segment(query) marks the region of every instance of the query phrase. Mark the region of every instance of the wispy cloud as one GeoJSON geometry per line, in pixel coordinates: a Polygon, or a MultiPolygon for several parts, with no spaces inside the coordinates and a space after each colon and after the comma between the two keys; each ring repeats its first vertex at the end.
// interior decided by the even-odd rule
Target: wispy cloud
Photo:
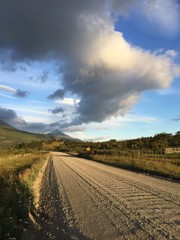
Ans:
{"type": "Polygon", "coordinates": [[[16,98],[5,94],[0,93],[0,96],[7,98],[14,99],[16,98]]]}
{"type": "Polygon", "coordinates": [[[180,89],[178,88],[168,88],[166,89],[162,89],[157,91],[158,94],[163,95],[173,95],[180,94],[180,89]]]}
{"type": "Polygon", "coordinates": [[[177,122],[180,121],[180,115],[179,115],[174,118],[170,120],[177,122]]]}
{"type": "Polygon", "coordinates": [[[4,91],[8,92],[13,93],[13,96],[23,98],[28,96],[29,92],[28,91],[24,91],[20,89],[16,89],[5,85],[0,85],[0,91],[4,91]]]}
{"type": "Polygon", "coordinates": [[[112,138],[109,136],[101,136],[97,137],[85,138],[84,140],[88,142],[101,142],[110,140],[112,138]]]}
{"type": "Polygon", "coordinates": [[[180,5],[178,1],[176,0],[145,0],[144,3],[144,14],[148,17],[151,22],[161,29],[167,34],[173,36],[178,34],[180,30],[180,5]]]}
{"type": "Polygon", "coordinates": [[[0,91],[4,91],[14,93],[16,93],[16,89],[5,85],[0,85],[0,91]]]}

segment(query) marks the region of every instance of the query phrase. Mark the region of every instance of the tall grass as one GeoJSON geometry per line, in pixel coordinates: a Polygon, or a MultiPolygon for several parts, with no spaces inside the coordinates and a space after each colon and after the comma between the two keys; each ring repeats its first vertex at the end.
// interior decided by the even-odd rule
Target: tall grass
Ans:
{"type": "Polygon", "coordinates": [[[19,239],[23,229],[27,227],[28,214],[30,210],[33,206],[33,193],[32,188],[33,182],[42,166],[47,157],[47,154],[31,154],[15,158],[16,159],[8,157],[0,160],[0,239],[5,240],[15,239],[19,239]]]}

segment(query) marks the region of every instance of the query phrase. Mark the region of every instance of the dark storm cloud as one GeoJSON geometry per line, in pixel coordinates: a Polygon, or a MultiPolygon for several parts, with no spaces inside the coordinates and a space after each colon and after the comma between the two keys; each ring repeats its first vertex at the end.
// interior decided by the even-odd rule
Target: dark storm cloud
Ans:
{"type": "Polygon", "coordinates": [[[24,91],[19,89],[17,89],[15,94],[13,95],[17,97],[23,98],[27,97],[29,94],[29,92],[28,91],[24,91]]]}
{"type": "Polygon", "coordinates": [[[64,97],[65,91],[63,89],[59,89],[57,90],[52,94],[47,97],[50,99],[61,99],[64,97]]]}
{"type": "Polygon", "coordinates": [[[78,26],[77,18],[81,13],[88,12],[97,12],[104,8],[104,0],[76,0],[78,1],[70,0],[58,0],[54,1],[48,0],[23,0],[25,1],[17,0],[0,0],[0,49],[7,49],[11,50],[11,55],[13,60],[30,59],[35,60],[44,58],[45,57],[57,56],[58,58],[67,54],[68,49],[73,45],[74,41],[78,39],[78,35],[77,30],[78,26]]]}
{"type": "Polygon", "coordinates": [[[11,121],[13,119],[19,118],[18,117],[15,111],[13,110],[0,107],[0,119],[4,121],[9,123],[9,121],[11,121]]]}
{"type": "Polygon", "coordinates": [[[53,114],[63,113],[66,109],[62,107],[57,107],[53,109],[49,109],[49,111],[53,114]]]}

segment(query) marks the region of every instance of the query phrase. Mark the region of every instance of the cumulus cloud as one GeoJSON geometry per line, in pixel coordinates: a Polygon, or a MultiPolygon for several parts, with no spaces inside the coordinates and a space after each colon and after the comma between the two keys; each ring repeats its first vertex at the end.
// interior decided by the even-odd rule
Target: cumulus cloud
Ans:
{"type": "Polygon", "coordinates": [[[0,119],[13,126],[15,125],[24,124],[25,121],[20,117],[18,116],[14,110],[0,107],[0,119]]]}
{"type": "Polygon", "coordinates": [[[80,97],[80,99],[77,108],[78,117],[74,120],[72,124],[78,124],[92,122],[101,122],[110,117],[116,115],[125,115],[139,99],[142,93],[147,90],[166,88],[169,86],[172,81],[175,74],[175,66],[173,62],[174,55],[168,55],[165,53],[155,53],[130,45],[124,38],[122,33],[113,31],[112,24],[106,17],[99,20],[99,17],[95,18],[93,15],[87,16],[83,18],[82,24],[85,24],[84,31],[87,31],[86,36],[94,36],[94,38],[83,57],[81,54],[81,62],[80,67],[74,63],[69,67],[65,69],[63,83],[65,89],[80,97]],[[101,26],[99,29],[99,23],[100,22],[101,26]]]}
{"type": "MultiPolygon", "coordinates": [[[[144,50],[127,42],[122,33],[114,31],[115,20],[112,13],[125,15],[130,7],[138,1],[130,0],[126,1],[118,0],[82,0],[52,1],[48,0],[30,1],[8,0],[6,1],[0,0],[0,50],[4,50],[9,51],[9,55],[12,61],[15,61],[54,60],[59,64],[60,74],[63,76],[61,82],[62,88],[55,91],[48,98],[54,100],[63,99],[67,93],[80,100],[76,105],[76,118],[69,124],[74,125],[92,122],[101,122],[113,116],[124,115],[139,101],[141,95],[144,91],[156,89],[161,89],[169,87],[179,69],[174,63],[174,58],[176,54],[174,51],[161,53],[144,50]]],[[[138,2],[144,10],[146,16],[152,16],[160,26],[168,27],[174,24],[176,30],[179,24],[177,20],[178,16],[176,9],[177,1],[163,0],[143,1],[139,0],[138,2]],[[170,13],[166,14],[168,8],[170,13]],[[159,13],[158,18],[155,16],[159,13]],[[168,19],[166,22],[165,15],[168,19]]]]}

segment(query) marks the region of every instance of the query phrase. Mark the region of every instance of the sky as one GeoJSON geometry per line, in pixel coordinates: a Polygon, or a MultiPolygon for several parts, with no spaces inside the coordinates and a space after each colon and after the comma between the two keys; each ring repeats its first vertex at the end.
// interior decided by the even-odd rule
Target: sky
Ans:
{"type": "Polygon", "coordinates": [[[174,133],[180,130],[180,16],[180,0],[174,0],[55,0],[23,0],[0,0],[0,119],[18,129],[33,132],[45,133],[58,129],[71,136],[87,141],[106,141],[112,139],[122,140],[150,136],[163,132],[174,133]]]}

